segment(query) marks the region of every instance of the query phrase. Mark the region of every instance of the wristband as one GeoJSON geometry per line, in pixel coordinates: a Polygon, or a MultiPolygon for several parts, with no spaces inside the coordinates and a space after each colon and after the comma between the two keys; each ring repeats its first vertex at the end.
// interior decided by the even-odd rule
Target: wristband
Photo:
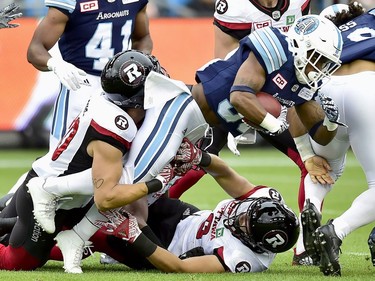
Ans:
{"type": "Polygon", "coordinates": [[[230,90],[230,94],[231,93],[235,91],[248,92],[254,94],[255,94],[255,90],[248,86],[242,85],[233,85],[230,90]]]}
{"type": "Polygon", "coordinates": [[[269,113],[267,113],[265,117],[261,123],[259,125],[263,128],[267,130],[272,133],[274,133],[278,131],[281,127],[280,121],[272,115],[269,113]]]}
{"type": "Polygon", "coordinates": [[[211,163],[211,157],[208,152],[202,151],[202,156],[201,160],[199,164],[199,166],[204,167],[208,167],[211,163]]]}
{"type": "Polygon", "coordinates": [[[54,71],[54,70],[56,63],[56,59],[52,57],[47,61],[46,65],[48,69],[48,70],[53,71],[54,71]]]}
{"type": "Polygon", "coordinates": [[[156,250],[158,246],[149,239],[148,240],[147,236],[142,233],[138,236],[138,237],[133,243],[129,243],[129,248],[134,248],[134,249],[137,253],[137,254],[143,258],[146,258],[152,255],[156,250]]]}
{"type": "Polygon", "coordinates": [[[156,192],[162,189],[163,187],[163,183],[159,180],[155,178],[147,182],[145,182],[146,186],[148,190],[148,194],[156,192]]]}
{"type": "Polygon", "coordinates": [[[336,123],[332,123],[327,117],[326,115],[323,122],[323,127],[324,125],[327,129],[327,130],[331,132],[337,129],[338,125],[336,123]]]}
{"type": "Polygon", "coordinates": [[[300,155],[303,162],[312,157],[316,155],[315,154],[311,146],[311,145],[308,133],[298,137],[293,138],[296,145],[298,151],[300,155]]]}

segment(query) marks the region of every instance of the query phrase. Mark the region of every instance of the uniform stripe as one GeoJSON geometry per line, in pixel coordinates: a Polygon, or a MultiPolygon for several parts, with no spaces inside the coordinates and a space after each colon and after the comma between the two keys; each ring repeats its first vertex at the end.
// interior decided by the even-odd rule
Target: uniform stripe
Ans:
{"type": "Polygon", "coordinates": [[[57,139],[59,140],[65,134],[66,128],[66,123],[69,107],[68,109],[69,103],[69,95],[70,91],[66,89],[67,88],[63,86],[61,89],[60,93],[56,101],[53,119],[51,134],[57,139]]]}
{"type": "Polygon", "coordinates": [[[273,31],[269,28],[263,28],[254,33],[249,37],[252,42],[261,56],[266,66],[268,74],[280,68],[281,66],[287,59],[284,49],[279,39],[273,31]]]}
{"type": "Polygon", "coordinates": [[[59,8],[66,10],[68,10],[70,14],[71,13],[74,11],[76,4],[76,0],[45,0],[45,4],[48,8],[48,6],[59,8]]]}
{"type": "Polygon", "coordinates": [[[167,102],[163,108],[155,125],[154,128],[142,147],[135,161],[134,182],[137,182],[145,176],[156,160],[166,148],[178,122],[185,109],[193,100],[191,96],[187,94],[182,94],[174,99],[167,102]]]}

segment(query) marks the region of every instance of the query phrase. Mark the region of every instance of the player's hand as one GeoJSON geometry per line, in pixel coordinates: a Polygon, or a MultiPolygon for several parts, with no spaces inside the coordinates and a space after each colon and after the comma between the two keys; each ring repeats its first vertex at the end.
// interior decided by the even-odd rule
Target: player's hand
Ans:
{"type": "Polygon", "coordinates": [[[201,161],[202,157],[202,150],[195,145],[186,138],[184,138],[177,152],[173,161],[172,162],[174,170],[177,175],[181,176],[185,174],[190,170],[193,168],[197,169],[199,167],[197,167],[201,161]]]}
{"type": "Polygon", "coordinates": [[[62,84],[70,90],[74,91],[80,88],[80,84],[83,82],[82,77],[87,75],[86,72],[78,68],[71,64],[66,62],[62,59],[50,58],[47,63],[47,65],[48,69],[54,72],[59,79],[62,84]]]}
{"type": "Polygon", "coordinates": [[[316,155],[315,156],[308,158],[304,163],[307,170],[313,183],[328,184],[334,184],[335,180],[331,177],[330,172],[332,170],[329,164],[326,159],[316,155]]]}
{"type": "Polygon", "coordinates": [[[267,134],[271,136],[276,136],[281,134],[289,128],[289,125],[287,121],[287,114],[288,110],[287,107],[283,106],[282,105],[281,110],[279,117],[277,119],[280,123],[279,122],[280,126],[278,130],[274,132],[271,132],[265,129],[261,130],[260,131],[267,134]]]}
{"type": "Polygon", "coordinates": [[[19,24],[9,24],[9,22],[17,18],[19,18],[24,14],[20,13],[16,13],[16,14],[13,13],[19,9],[19,6],[13,3],[9,5],[0,10],[0,29],[3,28],[14,28],[19,26],[19,24]]]}
{"type": "Polygon", "coordinates": [[[112,235],[118,238],[120,238],[130,243],[134,243],[134,242],[139,236],[141,234],[136,217],[134,216],[123,208],[119,208],[121,209],[109,210],[105,212],[101,212],[109,221],[101,224],[101,230],[108,235],[112,235]]]}
{"type": "Polygon", "coordinates": [[[337,106],[335,102],[329,97],[325,95],[321,92],[319,91],[318,95],[321,102],[321,106],[324,112],[329,121],[338,125],[342,126],[347,127],[347,125],[339,121],[340,117],[339,111],[337,106]]]}
{"type": "Polygon", "coordinates": [[[173,166],[169,163],[159,172],[159,173],[155,178],[162,182],[163,186],[163,188],[174,178],[176,174],[173,166]]]}

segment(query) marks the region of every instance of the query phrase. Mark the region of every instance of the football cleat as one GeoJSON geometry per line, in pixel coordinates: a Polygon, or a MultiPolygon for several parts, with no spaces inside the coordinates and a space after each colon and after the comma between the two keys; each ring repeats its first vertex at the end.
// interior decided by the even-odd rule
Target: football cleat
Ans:
{"type": "Polygon", "coordinates": [[[85,241],[73,230],[65,230],[67,231],[62,231],[58,233],[58,235],[53,239],[57,241],[57,245],[60,249],[63,256],[64,264],[63,268],[64,268],[66,273],[81,274],[82,272],[81,264],[82,258],[85,248],[90,246],[93,243],[89,241],[85,241]]]}
{"type": "Polygon", "coordinates": [[[334,229],[334,225],[332,224],[333,220],[329,220],[327,224],[320,227],[316,230],[316,241],[315,239],[316,246],[319,250],[320,254],[320,269],[323,274],[327,276],[341,276],[341,267],[339,261],[339,255],[341,251],[340,247],[342,243],[341,239],[338,238],[336,234],[334,229]]]}
{"type": "Polygon", "coordinates": [[[33,203],[34,209],[33,211],[35,219],[44,231],[51,234],[55,232],[55,224],[54,219],[59,197],[58,197],[53,194],[46,191],[43,187],[45,180],[39,177],[31,178],[27,184],[33,203]]]}
{"type": "Polygon", "coordinates": [[[315,239],[315,232],[317,228],[321,226],[321,221],[322,215],[318,210],[313,203],[311,203],[309,199],[306,199],[305,205],[301,213],[301,221],[302,227],[303,241],[307,256],[311,257],[314,265],[318,265],[320,260],[319,251],[316,249],[314,241],[315,239]]]}
{"type": "Polygon", "coordinates": [[[104,253],[100,255],[100,264],[108,265],[109,264],[118,264],[119,262],[110,256],[104,253]]]}
{"type": "Polygon", "coordinates": [[[298,255],[295,253],[295,249],[294,248],[294,253],[292,262],[292,266],[315,266],[319,264],[314,263],[312,259],[307,253],[306,251],[298,255]]]}
{"type": "Polygon", "coordinates": [[[375,228],[373,228],[369,236],[368,243],[368,244],[370,251],[371,257],[371,261],[374,267],[375,265],[375,228]]]}

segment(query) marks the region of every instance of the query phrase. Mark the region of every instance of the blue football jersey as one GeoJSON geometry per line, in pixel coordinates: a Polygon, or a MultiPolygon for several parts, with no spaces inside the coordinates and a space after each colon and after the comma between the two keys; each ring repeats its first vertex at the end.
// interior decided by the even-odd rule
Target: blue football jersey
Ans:
{"type": "Polygon", "coordinates": [[[135,19],[139,11],[143,9],[149,0],[45,0],[46,6],[56,8],[67,14],[69,18],[64,32],[59,41],[59,46],[63,59],[90,74],[99,75],[107,62],[111,58],[117,53],[131,48],[131,35],[135,26],[135,19]]]}
{"type": "Polygon", "coordinates": [[[247,129],[242,122],[242,118],[230,103],[230,89],[233,84],[238,69],[252,51],[265,70],[266,76],[266,80],[264,85],[261,90],[274,96],[282,104],[288,107],[301,104],[314,98],[315,94],[305,85],[298,82],[295,71],[293,54],[289,51],[289,43],[288,38],[277,29],[272,27],[267,27],[255,31],[251,34],[240,41],[239,47],[235,53],[226,60],[215,60],[199,69],[196,74],[196,80],[202,84],[207,101],[211,108],[216,114],[219,119],[229,132],[236,136],[242,133],[247,129]]]}
{"type": "Polygon", "coordinates": [[[339,27],[344,41],[342,54],[340,59],[341,59],[343,64],[359,59],[367,60],[371,61],[375,61],[375,9],[373,9],[358,17],[339,27]]]}

